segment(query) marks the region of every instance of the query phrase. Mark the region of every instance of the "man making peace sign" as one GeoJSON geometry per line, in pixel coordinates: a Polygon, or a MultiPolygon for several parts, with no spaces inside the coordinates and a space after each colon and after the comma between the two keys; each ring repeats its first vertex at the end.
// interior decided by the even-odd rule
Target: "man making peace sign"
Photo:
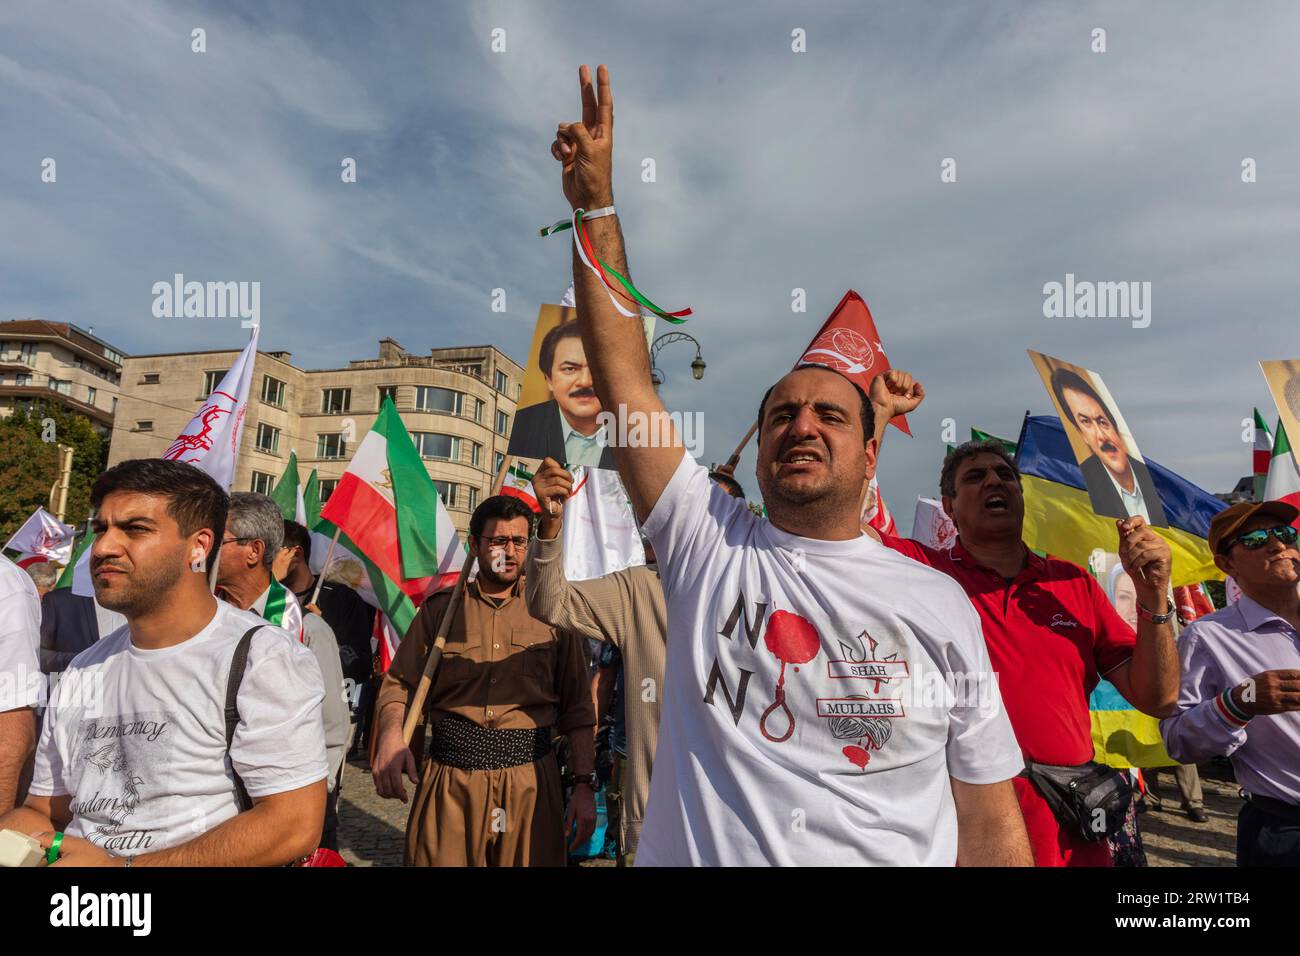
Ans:
{"type": "MultiPolygon", "coordinates": [[[[659,561],[668,614],[668,645],[660,740],[637,865],[841,864],[852,865],[1028,865],[1032,859],[1010,781],[1024,766],[993,680],[977,617],[961,590],[949,578],[901,557],[860,532],[859,513],[863,483],[875,473],[876,449],[871,403],[850,380],[824,367],[801,366],[772,385],[759,407],[758,480],[770,520],[760,519],[717,486],[683,447],[680,437],[646,447],[614,447],[615,462],[659,561]],[[980,705],[944,691],[956,685],[993,687],[980,705]]],[[[551,155],[562,164],[563,193],[576,211],[574,274],[578,319],[595,389],[603,407],[631,417],[664,414],[653,387],[642,324],[627,276],[626,259],[612,192],[613,105],[608,71],[601,65],[595,86],[586,65],[579,70],[583,120],[559,125],[551,155]]]]}

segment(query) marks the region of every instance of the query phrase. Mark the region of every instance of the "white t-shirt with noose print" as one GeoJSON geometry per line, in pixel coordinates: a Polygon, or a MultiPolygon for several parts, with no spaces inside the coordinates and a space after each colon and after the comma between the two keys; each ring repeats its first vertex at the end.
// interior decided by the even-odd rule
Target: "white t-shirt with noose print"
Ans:
{"type": "Polygon", "coordinates": [[[950,778],[979,785],[1009,780],[1023,768],[1021,754],[994,680],[978,617],[965,593],[949,577],[897,554],[866,535],[843,541],[816,540],[785,533],[713,484],[704,469],[686,454],[643,527],[655,547],[668,610],[667,655],[659,741],[636,865],[954,865],[958,829],[950,778]]]}

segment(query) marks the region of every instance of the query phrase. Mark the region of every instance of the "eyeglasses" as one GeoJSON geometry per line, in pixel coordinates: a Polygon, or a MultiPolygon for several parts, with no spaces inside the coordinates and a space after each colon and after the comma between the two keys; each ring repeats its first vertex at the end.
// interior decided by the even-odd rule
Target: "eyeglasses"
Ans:
{"type": "Polygon", "coordinates": [[[516,550],[523,550],[527,548],[529,542],[529,538],[520,536],[497,536],[489,538],[483,538],[490,546],[503,549],[512,544],[516,550]]]}
{"type": "Polygon", "coordinates": [[[223,539],[222,544],[223,547],[228,544],[235,543],[242,545],[246,544],[251,541],[258,539],[254,537],[237,537],[233,538],[229,538],[223,539]]]}
{"type": "Polygon", "coordinates": [[[1260,529],[1236,536],[1232,539],[1232,543],[1238,543],[1248,550],[1255,550],[1264,546],[1270,537],[1275,537],[1285,546],[1291,546],[1295,544],[1300,534],[1295,527],[1283,525],[1271,528],[1260,529]]]}

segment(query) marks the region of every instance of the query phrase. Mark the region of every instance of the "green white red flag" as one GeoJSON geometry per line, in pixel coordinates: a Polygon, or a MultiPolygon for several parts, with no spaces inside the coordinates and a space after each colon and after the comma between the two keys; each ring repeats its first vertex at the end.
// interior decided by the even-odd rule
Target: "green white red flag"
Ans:
{"type": "Polygon", "coordinates": [[[1254,439],[1253,458],[1254,496],[1256,501],[1262,501],[1270,467],[1274,441],[1257,407],[1254,411],[1254,439]]]}
{"type": "Polygon", "coordinates": [[[463,563],[465,551],[454,526],[391,400],[387,399],[374,425],[364,438],[333,494],[321,509],[321,521],[313,530],[332,537],[335,528],[341,529],[340,543],[365,565],[381,611],[387,615],[399,633],[404,634],[413,619],[417,604],[447,582],[453,583],[463,563]]]}
{"type": "Polygon", "coordinates": [[[516,462],[507,470],[500,493],[509,496],[517,498],[527,504],[534,513],[540,513],[540,506],[534,494],[531,482],[533,475],[521,464],[516,462]]]}
{"type": "MultiPolygon", "coordinates": [[[[1300,471],[1291,452],[1291,446],[1283,424],[1279,419],[1268,470],[1263,500],[1282,500],[1300,509],[1300,471]]],[[[1300,517],[1292,524],[1300,529],[1300,517]]]]}

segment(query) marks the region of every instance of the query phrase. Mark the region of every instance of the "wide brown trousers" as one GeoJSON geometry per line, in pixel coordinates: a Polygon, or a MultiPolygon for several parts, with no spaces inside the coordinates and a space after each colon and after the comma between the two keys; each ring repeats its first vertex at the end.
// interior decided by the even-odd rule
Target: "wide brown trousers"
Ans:
{"type": "Polygon", "coordinates": [[[406,829],[405,862],[406,866],[563,866],[567,862],[564,839],[562,790],[558,766],[552,754],[535,762],[501,770],[462,770],[426,758],[406,829]]]}

